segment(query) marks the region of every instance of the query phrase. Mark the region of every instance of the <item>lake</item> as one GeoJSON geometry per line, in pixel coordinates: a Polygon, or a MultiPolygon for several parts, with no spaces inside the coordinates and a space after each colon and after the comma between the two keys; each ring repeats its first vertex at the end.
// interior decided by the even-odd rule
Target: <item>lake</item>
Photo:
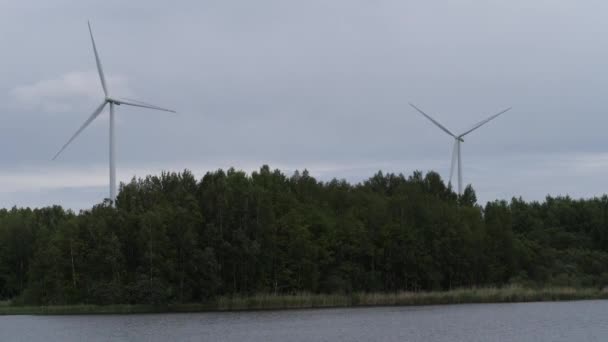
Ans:
{"type": "Polygon", "coordinates": [[[0,316],[0,341],[240,341],[386,341],[465,342],[485,341],[552,341],[608,341],[608,301],[578,301],[570,302],[453,305],[410,307],[387,307],[280,311],[174,314],[59,316],[0,316]]]}

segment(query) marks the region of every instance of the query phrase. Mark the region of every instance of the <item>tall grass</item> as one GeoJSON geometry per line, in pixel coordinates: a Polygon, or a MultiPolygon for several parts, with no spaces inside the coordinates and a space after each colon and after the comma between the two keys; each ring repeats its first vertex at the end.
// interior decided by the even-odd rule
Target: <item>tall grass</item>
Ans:
{"type": "Polygon", "coordinates": [[[352,301],[349,296],[338,294],[331,295],[323,294],[299,293],[300,294],[288,295],[258,294],[253,296],[243,296],[221,297],[217,299],[217,310],[251,310],[280,309],[309,308],[340,307],[352,306],[352,301]]]}
{"type": "Polygon", "coordinates": [[[513,285],[499,288],[466,288],[437,292],[414,292],[374,293],[332,294],[321,294],[301,293],[290,295],[259,294],[250,296],[239,296],[221,297],[206,303],[155,305],[108,305],[102,306],[92,305],[42,306],[21,306],[13,305],[9,302],[0,302],[0,315],[38,314],[45,315],[70,314],[126,314],[172,312],[188,312],[254,310],[300,309],[311,308],[351,307],[372,306],[400,306],[425,305],[475,303],[507,303],[518,302],[579,300],[588,299],[608,299],[608,288],[600,289],[587,288],[579,289],[568,287],[555,287],[535,289],[513,285]]]}
{"type": "Polygon", "coordinates": [[[475,303],[493,303],[572,300],[593,299],[608,299],[608,289],[601,290],[592,288],[578,289],[570,287],[555,287],[538,289],[526,288],[514,285],[498,288],[464,288],[447,291],[427,292],[410,292],[404,291],[392,293],[362,293],[327,295],[304,293],[293,295],[267,295],[262,294],[248,297],[222,297],[218,299],[216,310],[253,310],[276,309],[303,308],[341,307],[364,306],[400,306],[475,303]]]}
{"type": "Polygon", "coordinates": [[[608,291],[588,288],[584,289],[577,289],[569,287],[555,287],[538,289],[526,288],[519,286],[513,285],[500,288],[466,288],[458,289],[442,292],[417,292],[377,293],[359,293],[354,296],[356,301],[353,305],[363,306],[368,305],[421,305],[444,304],[479,303],[501,303],[516,302],[549,301],[577,300],[588,299],[608,299],[608,291]]]}

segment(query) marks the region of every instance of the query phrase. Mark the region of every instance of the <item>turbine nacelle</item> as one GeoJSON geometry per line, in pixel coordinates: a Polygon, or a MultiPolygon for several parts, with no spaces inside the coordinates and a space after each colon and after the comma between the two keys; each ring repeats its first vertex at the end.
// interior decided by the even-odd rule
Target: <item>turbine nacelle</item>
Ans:
{"type": "Polygon", "coordinates": [[[117,105],[121,105],[120,101],[117,100],[110,97],[106,97],[105,100],[107,103],[111,103],[117,105]]]}

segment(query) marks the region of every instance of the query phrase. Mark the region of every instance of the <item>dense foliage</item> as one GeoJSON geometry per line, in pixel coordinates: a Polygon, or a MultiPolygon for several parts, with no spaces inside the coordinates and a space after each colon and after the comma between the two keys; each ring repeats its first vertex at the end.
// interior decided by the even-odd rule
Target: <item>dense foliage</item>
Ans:
{"type": "Polygon", "coordinates": [[[76,214],[58,207],[0,210],[0,299],[13,298],[20,302],[34,304],[93,303],[155,303],[204,301],[217,295],[302,292],[328,293],[360,291],[433,290],[473,286],[500,285],[509,283],[544,284],[600,287],[608,284],[608,197],[581,200],[548,197],[544,203],[528,203],[518,199],[490,202],[483,208],[477,205],[474,190],[469,186],[460,198],[433,172],[424,175],[418,172],[407,178],[402,175],[378,173],[363,183],[354,185],[338,180],[319,182],[305,172],[297,172],[290,177],[265,166],[250,175],[233,169],[208,173],[199,181],[188,171],[151,176],[122,185],[115,208],[106,202],[76,214]]]}

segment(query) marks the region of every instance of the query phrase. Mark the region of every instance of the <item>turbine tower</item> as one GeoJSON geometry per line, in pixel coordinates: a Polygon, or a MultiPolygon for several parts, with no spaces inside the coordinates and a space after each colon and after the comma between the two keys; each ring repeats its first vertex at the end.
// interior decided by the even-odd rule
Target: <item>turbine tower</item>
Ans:
{"type": "Polygon", "coordinates": [[[109,179],[109,197],[113,203],[116,197],[116,175],[115,152],[115,117],[114,106],[126,105],[176,113],[172,110],[163,108],[140,101],[131,99],[122,98],[118,98],[110,96],[102,66],[96,46],[90,23],[88,23],[89,31],[98,71],[102,88],[105,96],[102,102],[69,140],[63,146],[52,159],[55,160],[78,135],[93,121],[102,113],[106,105],[109,105],[109,179]]]}
{"type": "Polygon", "coordinates": [[[471,128],[463,133],[459,135],[454,134],[434,119],[420,109],[414,105],[410,103],[409,105],[432,122],[442,130],[455,139],[452,155],[452,159],[450,171],[449,184],[451,185],[455,164],[457,163],[458,181],[458,194],[461,195],[462,193],[462,171],[461,148],[461,143],[464,142],[463,137],[477,129],[492,120],[511,109],[510,107],[484,120],[476,124],[471,128]]]}

